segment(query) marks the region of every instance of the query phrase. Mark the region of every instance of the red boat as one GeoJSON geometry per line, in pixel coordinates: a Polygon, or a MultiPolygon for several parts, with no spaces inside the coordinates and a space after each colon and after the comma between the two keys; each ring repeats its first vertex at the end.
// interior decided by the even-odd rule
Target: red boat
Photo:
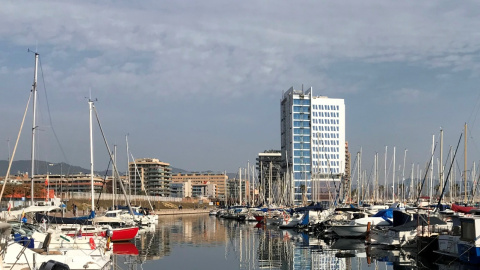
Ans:
{"type": "Polygon", "coordinates": [[[108,229],[104,227],[90,226],[83,226],[79,232],[76,228],[71,228],[62,229],[67,235],[72,237],[79,236],[99,236],[106,237],[107,230],[110,230],[112,232],[111,241],[116,242],[128,241],[134,238],[138,234],[139,227],[116,228],[112,230],[109,225],[108,229]],[[69,233],[65,230],[70,229],[69,233]]]}
{"type": "Polygon", "coordinates": [[[128,228],[120,228],[112,229],[113,235],[112,233],[111,240],[113,242],[117,242],[128,241],[132,239],[137,235],[139,228],[140,227],[130,227],[128,228]]]}
{"type": "Polygon", "coordinates": [[[264,216],[260,215],[256,215],[254,216],[257,222],[263,222],[264,216]]]}
{"type": "Polygon", "coordinates": [[[139,253],[138,249],[137,248],[134,243],[128,242],[115,242],[117,243],[113,243],[113,253],[117,255],[138,255],[139,253]]]}

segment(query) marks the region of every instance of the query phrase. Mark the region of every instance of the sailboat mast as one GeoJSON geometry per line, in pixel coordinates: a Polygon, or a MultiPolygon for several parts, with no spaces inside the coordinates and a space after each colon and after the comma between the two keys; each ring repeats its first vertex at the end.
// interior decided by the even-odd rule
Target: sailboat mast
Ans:
{"type": "Polygon", "coordinates": [[[255,173],[253,163],[251,167],[252,179],[252,206],[255,206],[255,173]]]}
{"type": "Polygon", "coordinates": [[[405,170],[406,160],[406,156],[408,149],[405,149],[404,152],[403,168],[402,173],[402,191],[401,189],[402,195],[402,200],[405,201],[405,170]]]}
{"type": "Polygon", "coordinates": [[[395,168],[396,170],[395,165],[395,158],[396,152],[396,148],[394,145],[393,152],[393,167],[392,176],[393,174],[392,179],[392,203],[395,203],[395,168]]]}
{"type": "Polygon", "coordinates": [[[126,135],[125,138],[126,142],[127,166],[127,177],[126,177],[128,181],[129,185],[129,195],[131,198],[131,187],[130,170],[129,165],[130,161],[129,150],[128,139],[128,135],[126,135]]]}
{"type": "Polygon", "coordinates": [[[268,193],[268,200],[269,204],[272,204],[272,176],[273,178],[272,169],[272,163],[273,165],[272,161],[270,161],[269,166],[269,176],[268,193]]]}
{"type": "MultiPolygon", "coordinates": [[[[113,169],[112,172],[112,209],[115,209],[115,205],[116,185],[115,171],[113,169]]],[[[117,162],[116,161],[116,145],[114,145],[113,159],[113,163],[117,162]]]]}
{"type": "Polygon", "coordinates": [[[225,206],[228,206],[227,196],[228,194],[227,195],[228,191],[227,180],[227,175],[225,170],[224,172],[224,191],[225,189],[224,196],[224,202],[225,206]]]}
{"type": "Polygon", "coordinates": [[[467,194],[467,125],[465,122],[464,129],[464,134],[465,132],[464,140],[464,201],[465,205],[468,201],[467,194]]]}
{"type": "Polygon", "coordinates": [[[375,153],[374,158],[374,179],[373,196],[373,201],[376,202],[377,200],[377,196],[376,198],[377,192],[376,193],[377,183],[378,185],[377,180],[377,153],[375,153]]]}
{"type": "Polygon", "coordinates": [[[380,154],[376,153],[376,162],[375,179],[375,189],[376,191],[375,202],[378,202],[380,196],[379,195],[379,155],[380,154]]]}
{"type": "Polygon", "coordinates": [[[440,132],[440,173],[439,177],[440,183],[439,190],[443,190],[444,180],[444,173],[443,156],[443,129],[441,129],[440,132]]]}
{"type": "Polygon", "coordinates": [[[247,193],[248,192],[247,187],[247,181],[249,181],[249,179],[247,175],[247,171],[248,170],[244,169],[244,173],[246,178],[245,180],[244,195],[244,203],[247,203],[248,202],[247,193]]]}
{"type": "Polygon", "coordinates": [[[31,181],[31,205],[35,204],[34,203],[34,186],[35,154],[35,142],[36,120],[36,111],[37,89],[37,76],[38,70],[37,72],[38,64],[38,58],[39,54],[35,52],[35,56],[34,77],[34,81],[32,86],[33,98],[33,110],[32,131],[32,138],[31,159],[31,177],[30,175],[31,181]]]}
{"type": "Polygon", "coordinates": [[[384,190],[383,199],[383,203],[386,203],[386,201],[388,197],[387,195],[388,195],[387,177],[387,154],[388,146],[385,146],[384,164],[384,190]]]}
{"type": "Polygon", "coordinates": [[[357,173],[358,171],[357,180],[357,206],[360,207],[360,193],[361,195],[360,186],[361,186],[360,179],[361,175],[360,170],[360,152],[357,152],[357,173]]]}
{"type": "Polygon", "coordinates": [[[434,163],[433,165],[434,159],[434,152],[435,146],[434,148],[435,140],[435,135],[433,135],[432,138],[432,152],[431,161],[431,165],[430,172],[431,170],[430,179],[429,198],[429,202],[432,203],[433,189],[433,171],[434,163]]]}
{"type": "Polygon", "coordinates": [[[251,184],[252,182],[251,183],[250,172],[250,167],[249,160],[247,160],[247,166],[246,170],[247,180],[249,183],[249,188],[248,190],[246,185],[245,187],[246,191],[245,197],[247,202],[249,202],[251,198],[250,197],[251,184]]]}
{"type": "Polygon", "coordinates": [[[90,129],[90,165],[91,195],[91,210],[93,211],[95,210],[94,205],[94,174],[94,168],[93,161],[94,163],[93,154],[93,130],[92,126],[93,116],[92,112],[93,102],[90,98],[88,102],[89,104],[89,111],[90,117],[89,121],[90,129]]]}
{"type": "Polygon", "coordinates": [[[413,199],[411,195],[411,194],[415,194],[413,193],[414,183],[414,163],[412,163],[412,166],[410,180],[410,186],[408,194],[409,194],[408,198],[411,200],[413,199]]]}
{"type": "Polygon", "coordinates": [[[239,168],[239,205],[242,205],[242,183],[241,168],[239,168]]]}

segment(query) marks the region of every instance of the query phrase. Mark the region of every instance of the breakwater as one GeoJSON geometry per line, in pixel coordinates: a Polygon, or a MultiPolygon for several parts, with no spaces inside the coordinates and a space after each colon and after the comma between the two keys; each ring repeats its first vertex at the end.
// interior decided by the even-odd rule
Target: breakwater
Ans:
{"type": "Polygon", "coordinates": [[[209,209],[158,209],[160,210],[155,210],[155,214],[160,215],[158,216],[167,215],[177,215],[196,214],[207,214],[209,213],[209,209]]]}

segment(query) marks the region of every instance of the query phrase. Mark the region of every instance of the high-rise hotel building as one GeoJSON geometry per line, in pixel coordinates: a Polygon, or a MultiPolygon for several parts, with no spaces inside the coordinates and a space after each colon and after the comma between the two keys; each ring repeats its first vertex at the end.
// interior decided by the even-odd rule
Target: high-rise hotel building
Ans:
{"type": "Polygon", "coordinates": [[[343,99],[335,99],[324,96],[314,96],[311,88],[305,91],[301,90],[296,90],[292,88],[284,93],[281,102],[281,154],[286,166],[286,183],[290,192],[290,200],[297,204],[304,203],[308,201],[332,201],[336,197],[341,179],[345,172],[345,154],[346,150],[345,137],[345,105],[343,99]]]}

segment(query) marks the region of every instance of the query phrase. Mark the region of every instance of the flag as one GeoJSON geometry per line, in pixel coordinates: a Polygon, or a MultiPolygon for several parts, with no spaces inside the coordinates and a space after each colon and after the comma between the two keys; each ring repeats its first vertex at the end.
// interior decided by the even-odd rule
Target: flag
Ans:
{"type": "Polygon", "coordinates": [[[12,207],[12,205],[9,201],[8,205],[8,209],[7,209],[8,211],[9,213],[12,207]]]}
{"type": "Polygon", "coordinates": [[[48,181],[49,179],[48,174],[45,180],[45,185],[48,185],[48,181]]]}

